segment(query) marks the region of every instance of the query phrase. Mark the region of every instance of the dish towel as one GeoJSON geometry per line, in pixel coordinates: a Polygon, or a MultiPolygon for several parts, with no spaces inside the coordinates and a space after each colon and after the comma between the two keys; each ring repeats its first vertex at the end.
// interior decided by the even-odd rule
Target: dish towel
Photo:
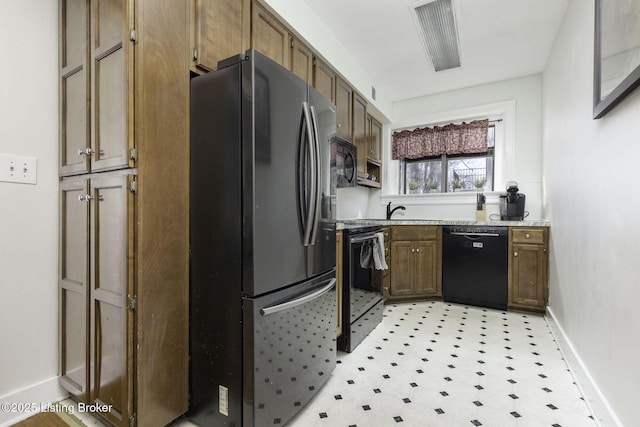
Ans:
{"type": "Polygon", "coordinates": [[[383,232],[377,232],[376,235],[376,239],[373,240],[373,256],[375,268],[378,270],[383,270],[388,269],[388,265],[386,264],[384,250],[384,236],[383,232]]]}

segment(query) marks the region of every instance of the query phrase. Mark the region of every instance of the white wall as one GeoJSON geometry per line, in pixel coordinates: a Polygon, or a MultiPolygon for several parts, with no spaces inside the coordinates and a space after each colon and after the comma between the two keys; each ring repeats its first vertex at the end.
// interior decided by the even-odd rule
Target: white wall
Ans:
{"type": "MultiPolygon", "coordinates": [[[[0,326],[0,402],[50,402],[65,395],[57,385],[58,359],[58,297],[57,293],[58,195],[58,93],[57,84],[58,52],[57,1],[23,0],[19,1],[1,1],[0,6],[0,51],[3,55],[0,76],[0,153],[37,157],[37,185],[31,185],[0,182],[0,326]]],[[[0,412],[0,425],[19,414],[0,412]]]]}
{"type": "Polygon", "coordinates": [[[615,413],[624,426],[638,425],[637,406],[640,401],[640,310],[637,305],[640,300],[640,246],[637,241],[640,234],[640,199],[637,187],[640,155],[640,89],[636,91],[601,120],[592,120],[594,2],[571,0],[543,76],[544,162],[544,177],[546,218],[551,220],[550,307],[555,319],[563,330],[577,362],[581,362],[594,383],[582,385],[597,392],[589,396],[600,418],[605,418],[605,425],[615,423],[615,413]],[[602,406],[596,399],[598,389],[606,398],[602,406]],[[607,399],[614,415],[606,420],[607,399]]]}
{"type": "Polygon", "coordinates": [[[391,117],[391,104],[385,95],[384,90],[377,89],[376,100],[371,99],[371,87],[376,84],[367,73],[345,49],[342,45],[311,10],[303,0],[263,0],[278,15],[314,49],[322,56],[363,96],[367,99],[369,108],[374,116],[385,123],[387,117],[391,117]]]}
{"type": "MultiPolygon", "coordinates": [[[[398,195],[399,190],[398,177],[399,161],[391,160],[391,129],[397,129],[472,118],[502,118],[503,142],[507,147],[496,147],[496,193],[488,195],[487,213],[499,215],[498,200],[498,191],[504,191],[507,181],[514,180],[518,182],[520,191],[526,195],[526,209],[530,214],[528,219],[540,219],[542,215],[542,100],[541,95],[542,79],[540,74],[530,76],[401,101],[393,103],[393,118],[385,136],[383,147],[384,166],[383,191],[371,190],[367,211],[362,217],[374,218],[384,216],[386,204],[391,201],[393,205],[401,204],[406,206],[407,210],[396,215],[410,219],[424,218],[431,219],[475,219],[475,193],[418,196],[414,195],[398,195]]],[[[357,210],[354,205],[338,210],[350,218],[354,218],[357,210]]],[[[349,197],[349,201],[360,200],[349,197]]]]}

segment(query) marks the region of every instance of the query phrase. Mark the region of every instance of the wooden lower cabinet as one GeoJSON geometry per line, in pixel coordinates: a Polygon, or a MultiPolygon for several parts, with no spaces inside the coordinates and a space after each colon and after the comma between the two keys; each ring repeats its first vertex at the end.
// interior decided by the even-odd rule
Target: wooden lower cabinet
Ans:
{"type": "Polygon", "coordinates": [[[508,296],[508,308],[513,309],[527,310],[541,312],[545,311],[548,298],[548,228],[515,228],[510,228],[509,251],[509,273],[508,296]]]}
{"type": "Polygon", "coordinates": [[[390,257],[390,272],[389,285],[385,293],[388,298],[412,298],[437,297],[442,295],[442,279],[441,268],[442,239],[441,228],[436,226],[392,226],[391,230],[390,257]]]}
{"type": "Polygon", "coordinates": [[[74,178],[62,182],[60,199],[62,228],[61,239],[60,293],[61,309],[61,382],[78,399],[91,405],[110,405],[110,410],[104,414],[106,419],[116,425],[128,424],[131,411],[130,395],[132,397],[134,348],[129,343],[133,341],[134,325],[133,311],[129,309],[131,295],[135,294],[131,278],[134,241],[134,233],[132,217],[133,195],[129,189],[134,176],[123,171],[96,176],[74,178]]]}

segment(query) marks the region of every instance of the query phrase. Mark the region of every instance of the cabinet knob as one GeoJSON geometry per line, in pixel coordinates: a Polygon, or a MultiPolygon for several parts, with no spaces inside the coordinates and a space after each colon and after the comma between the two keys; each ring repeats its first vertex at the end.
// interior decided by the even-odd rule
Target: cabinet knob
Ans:
{"type": "Polygon", "coordinates": [[[530,234],[528,233],[526,233],[525,236],[526,239],[529,239],[530,238],[530,234]]]}
{"type": "Polygon", "coordinates": [[[514,252],[514,257],[517,257],[518,256],[518,252],[516,252],[518,251],[514,252]]]}
{"type": "Polygon", "coordinates": [[[415,252],[415,249],[413,247],[411,251],[414,252],[415,252]]]}
{"type": "Polygon", "coordinates": [[[96,151],[89,147],[85,148],[87,149],[78,149],[77,154],[80,156],[87,155],[85,156],[90,156],[94,154],[95,152],[96,151]]]}
{"type": "Polygon", "coordinates": [[[418,252],[419,254],[420,250],[419,248],[415,250],[417,251],[415,252],[418,252]]]}
{"type": "Polygon", "coordinates": [[[341,124],[338,123],[337,126],[339,129],[341,126],[341,124]]]}
{"type": "Polygon", "coordinates": [[[89,194],[80,194],[82,195],[78,195],[78,201],[81,202],[89,202],[95,198],[89,194]]]}

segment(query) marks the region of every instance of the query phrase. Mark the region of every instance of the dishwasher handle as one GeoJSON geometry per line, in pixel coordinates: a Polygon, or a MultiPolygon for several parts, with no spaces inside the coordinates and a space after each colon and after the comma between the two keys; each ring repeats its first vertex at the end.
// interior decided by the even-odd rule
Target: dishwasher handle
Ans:
{"type": "Polygon", "coordinates": [[[501,235],[497,233],[484,233],[464,232],[452,232],[450,234],[452,235],[456,235],[465,237],[469,238],[486,237],[500,237],[501,235]]]}

